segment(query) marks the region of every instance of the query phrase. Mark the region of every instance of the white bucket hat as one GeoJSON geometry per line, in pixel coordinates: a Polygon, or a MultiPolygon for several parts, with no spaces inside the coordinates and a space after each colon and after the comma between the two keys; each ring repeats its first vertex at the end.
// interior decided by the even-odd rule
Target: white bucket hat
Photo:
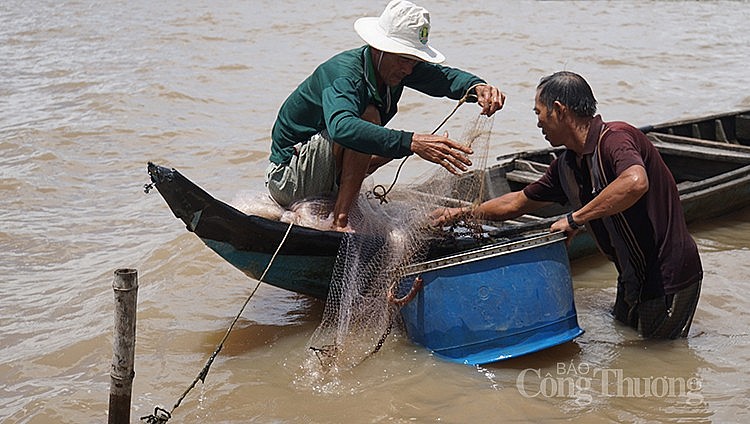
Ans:
{"type": "Polygon", "coordinates": [[[386,7],[380,17],[366,17],[358,19],[354,24],[355,31],[369,45],[379,50],[391,53],[410,55],[430,63],[442,63],[446,58],[439,52],[427,44],[430,27],[430,19],[429,12],[425,9],[405,0],[393,0],[386,7]]]}

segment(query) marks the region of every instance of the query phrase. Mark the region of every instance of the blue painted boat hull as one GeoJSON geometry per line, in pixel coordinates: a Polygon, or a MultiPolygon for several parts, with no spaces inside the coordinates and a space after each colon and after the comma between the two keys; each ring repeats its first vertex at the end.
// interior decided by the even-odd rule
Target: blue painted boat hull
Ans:
{"type": "Polygon", "coordinates": [[[422,276],[424,287],[414,299],[402,308],[401,313],[410,339],[449,361],[474,365],[498,361],[531,353],[570,341],[584,333],[578,324],[565,239],[563,235],[546,233],[526,239],[483,248],[476,252],[459,255],[443,263],[432,262],[433,268],[427,265],[423,271],[413,274],[422,276]]]}
{"type": "MultiPolygon", "coordinates": [[[[263,280],[277,287],[325,300],[327,296],[335,260],[335,256],[327,256],[277,255],[272,266],[268,270],[263,280]]],[[[269,253],[255,252],[240,250],[229,243],[206,239],[201,239],[206,245],[235,267],[251,278],[259,280],[266,269],[273,255],[269,253]]]]}

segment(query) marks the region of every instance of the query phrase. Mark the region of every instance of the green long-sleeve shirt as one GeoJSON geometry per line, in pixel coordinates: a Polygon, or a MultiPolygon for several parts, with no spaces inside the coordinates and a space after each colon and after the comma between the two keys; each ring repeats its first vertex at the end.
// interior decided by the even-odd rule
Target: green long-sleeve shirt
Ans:
{"type": "Polygon", "coordinates": [[[435,97],[448,97],[455,100],[460,99],[472,85],[485,82],[481,78],[461,70],[444,66],[422,62],[418,63],[400,85],[390,88],[388,93],[378,93],[369,45],[340,53],[323,63],[291,93],[280,109],[272,131],[271,162],[279,164],[289,162],[294,153],[294,144],[307,141],[313,136],[326,128],[332,140],[343,146],[360,152],[393,158],[400,158],[411,154],[410,146],[413,132],[390,129],[373,124],[360,118],[370,103],[378,107],[383,125],[390,121],[397,112],[397,104],[405,86],[435,97]]]}

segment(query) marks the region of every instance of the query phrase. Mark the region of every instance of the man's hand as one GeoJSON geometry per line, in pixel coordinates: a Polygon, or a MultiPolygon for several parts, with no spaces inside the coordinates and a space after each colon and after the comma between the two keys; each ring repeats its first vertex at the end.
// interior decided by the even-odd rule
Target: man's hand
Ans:
{"type": "Polygon", "coordinates": [[[453,208],[439,208],[432,211],[429,215],[432,227],[440,227],[444,225],[451,224],[470,215],[473,209],[469,207],[455,207],[453,208]]]}
{"type": "Polygon", "coordinates": [[[447,131],[444,136],[423,134],[413,134],[411,145],[411,151],[426,160],[440,165],[450,172],[455,175],[460,175],[460,171],[466,171],[472,163],[466,155],[474,152],[469,148],[449,139],[447,131]]]}
{"type": "Polygon", "coordinates": [[[504,106],[505,96],[498,88],[487,84],[483,84],[475,87],[475,92],[477,96],[477,102],[482,108],[482,115],[492,116],[496,111],[500,110],[504,106]]]}
{"type": "Polygon", "coordinates": [[[566,237],[566,245],[569,246],[572,240],[575,236],[580,230],[580,228],[576,229],[571,228],[568,222],[567,217],[563,217],[552,224],[550,228],[550,232],[554,232],[561,231],[565,233],[566,237]]]}

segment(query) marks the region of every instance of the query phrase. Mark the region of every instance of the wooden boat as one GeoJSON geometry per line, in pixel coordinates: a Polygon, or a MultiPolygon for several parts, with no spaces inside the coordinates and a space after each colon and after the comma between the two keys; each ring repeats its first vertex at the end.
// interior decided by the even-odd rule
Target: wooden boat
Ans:
{"type": "MultiPolygon", "coordinates": [[[[259,279],[275,254],[273,266],[268,269],[263,282],[288,290],[322,299],[326,298],[336,256],[344,234],[336,231],[324,231],[295,225],[291,227],[286,223],[244,213],[211,195],[176,170],[148,163],[148,170],[152,183],[163,197],[176,217],[184,222],[188,231],[195,233],[208,247],[251,278],[259,279]]],[[[432,259],[447,254],[472,248],[478,245],[477,239],[468,236],[455,238],[433,245],[428,258],[432,259]]],[[[517,228],[509,232],[500,231],[492,235],[493,239],[500,240],[512,233],[518,233],[517,228]]],[[[540,228],[535,226],[528,229],[533,230],[540,228]]]]}
{"type": "MultiPolygon", "coordinates": [[[[287,236],[288,224],[246,214],[215,198],[175,170],[148,163],[151,180],[176,216],[210,248],[251,278],[259,279],[283,239],[283,244],[263,281],[275,286],[325,300],[335,259],[343,234],[336,232],[293,226],[287,236]]],[[[736,112],[651,126],[643,129],[656,146],[675,177],[687,221],[692,222],[734,211],[750,204],[750,151],[742,146],[750,146],[750,111],[736,112]]],[[[565,207],[554,205],[514,220],[489,224],[491,228],[481,240],[471,237],[455,237],[433,243],[427,260],[457,253],[485,244],[508,240],[546,229],[569,210],[565,207]]],[[[538,178],[561,150],[549,148],[500,156],[485,174],[488,199],[521,189],[538,178]]],[[[571,260],[597,250],[584,231],[568,248],[571,260]]],[[[470,174],[460,178],[476,178],[470,174]]],[[[456,202],[472,200],[456,198],[456,202]]]]}
{"type": "Polygon", "coordinates": [[[750,204],[748,197],[748,180],[746,156],[750,151],[750,109],[670,122],[641,128],[658,149],[676,179],[685,216],[688,223],[718,216],[744,207],[750,204]]]}
{"type": "Polygon", "coordinates": [[[640,128],[654,140],[696,145],[720,146],[728,150],[745,151],[750,150],[750,109],[739,111],[680,120],[640,128]]]}

